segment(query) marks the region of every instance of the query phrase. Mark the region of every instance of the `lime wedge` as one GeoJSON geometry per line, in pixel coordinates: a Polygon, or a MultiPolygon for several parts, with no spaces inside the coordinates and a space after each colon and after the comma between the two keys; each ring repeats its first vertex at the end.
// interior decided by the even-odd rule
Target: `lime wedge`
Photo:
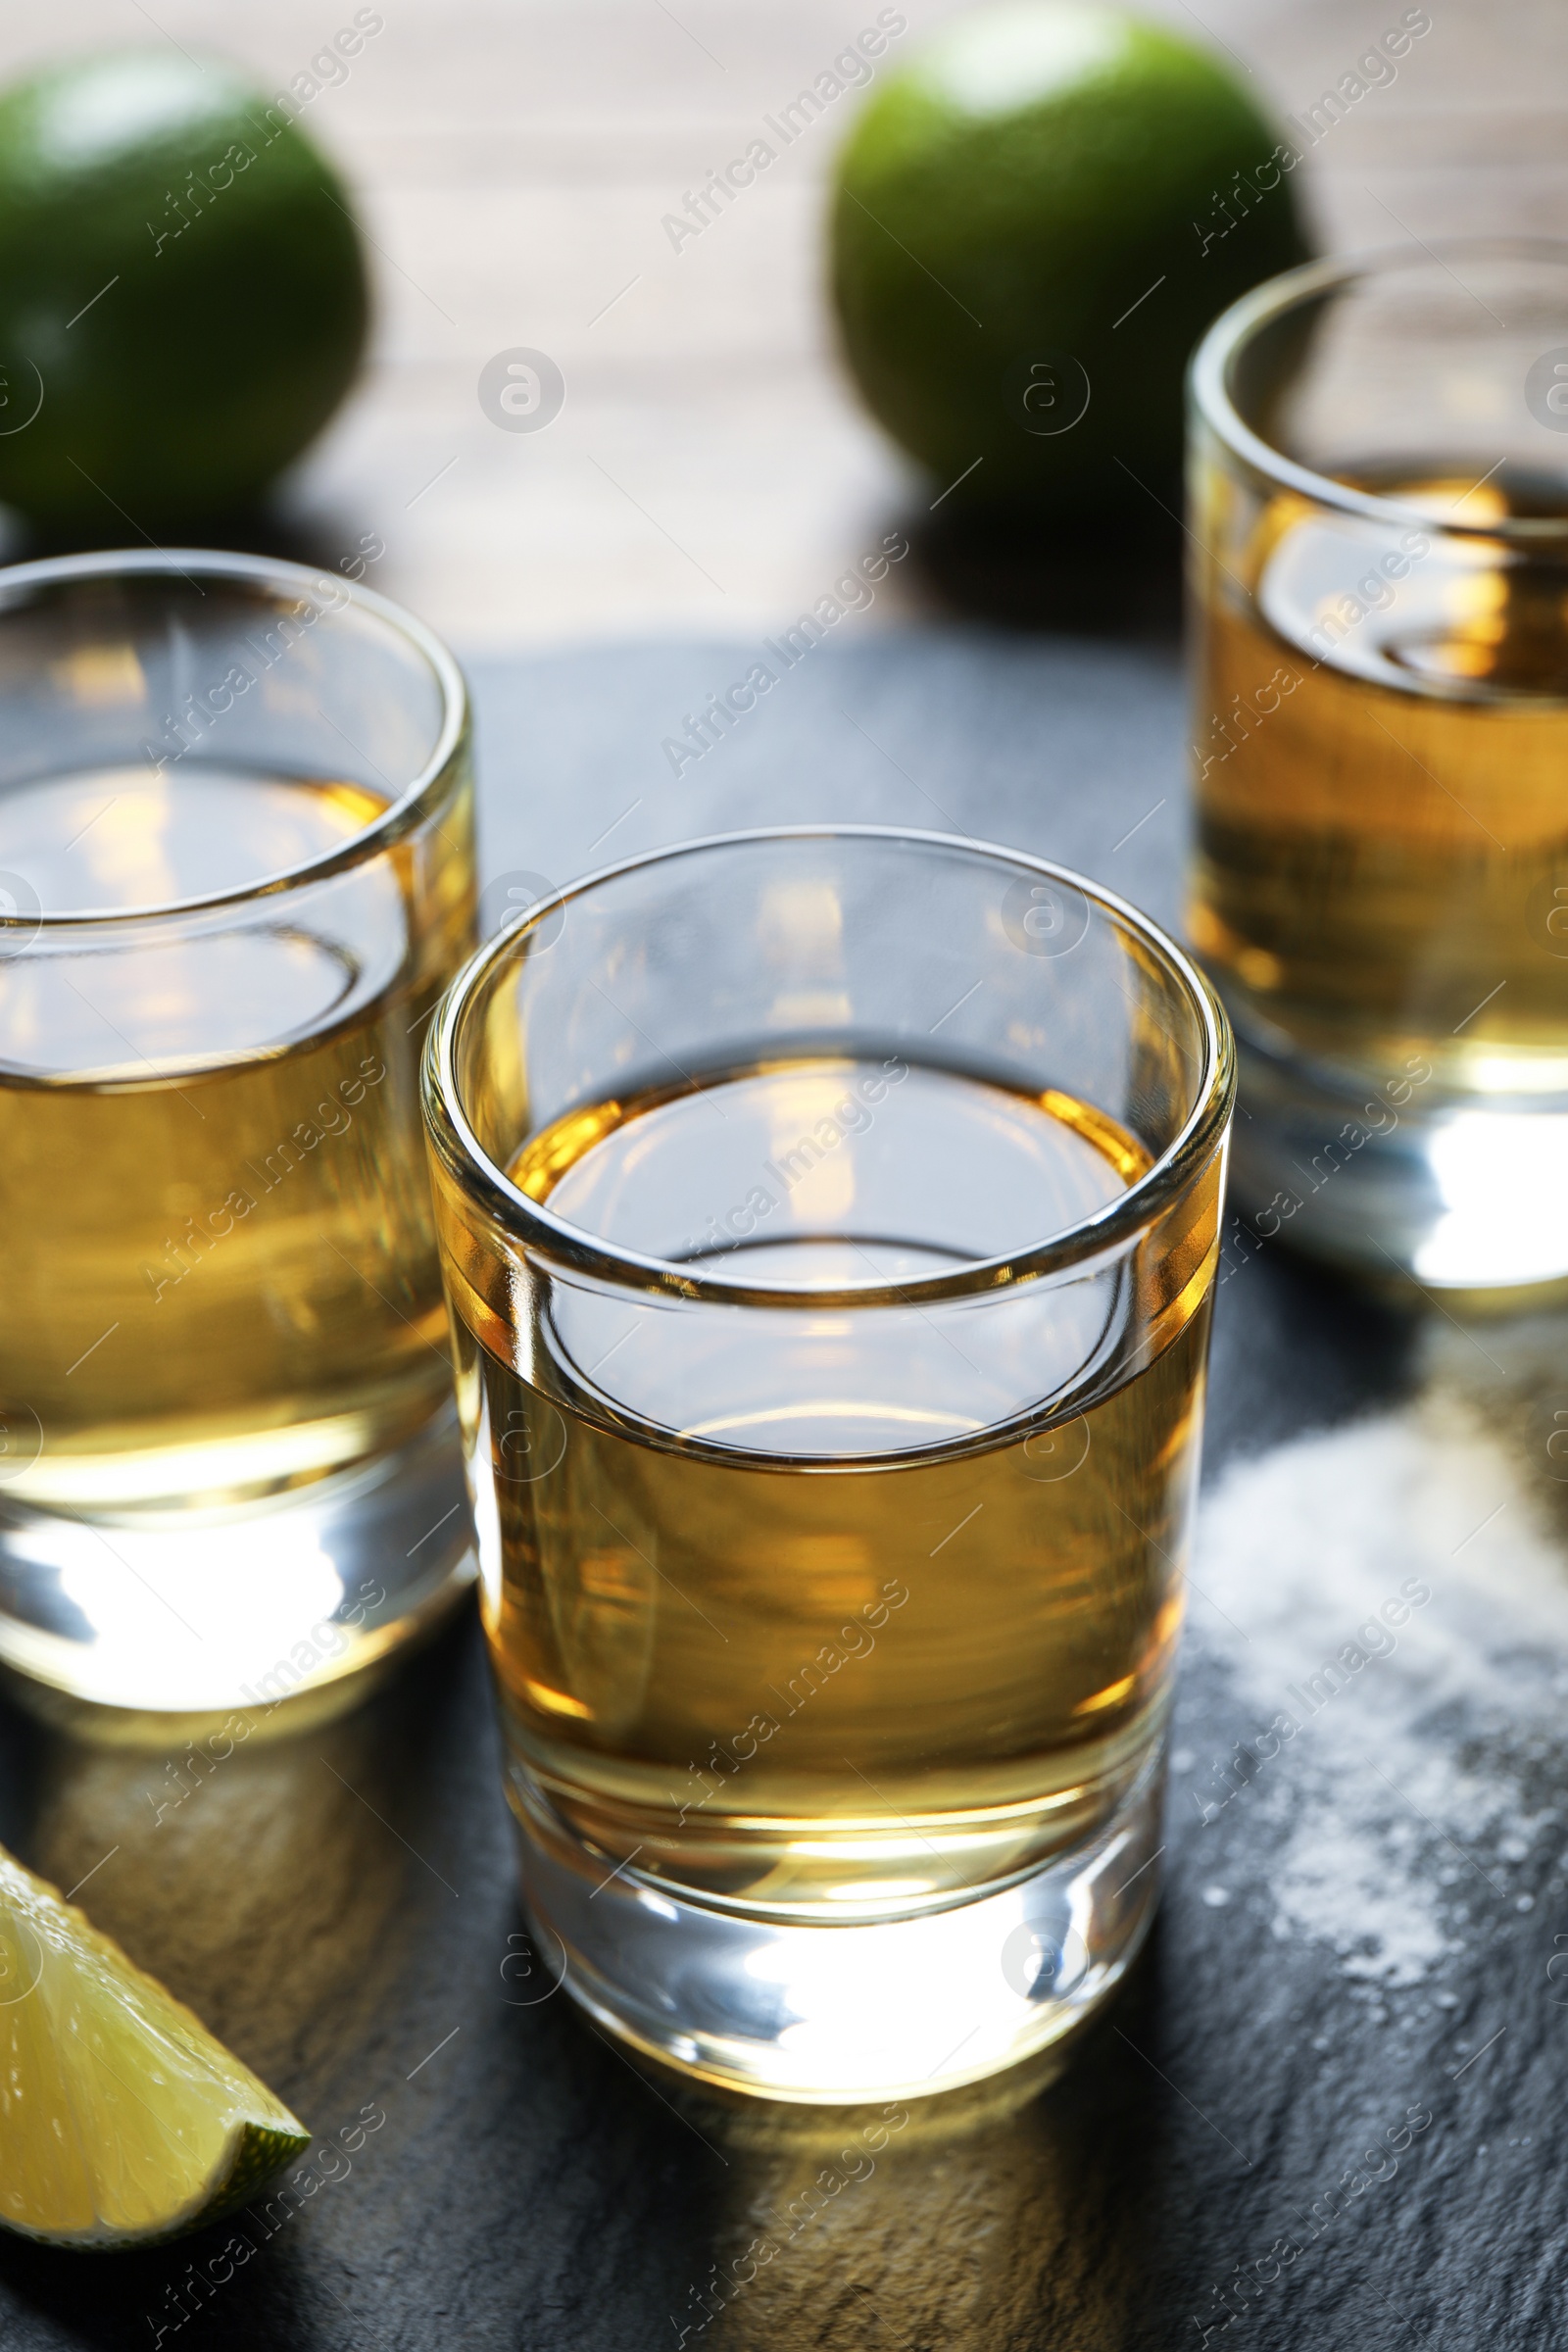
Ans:
{"type": "Polygon", "coordinates": [[[70,2247],[114,2247],[159,2239],[199,2227],[250,2200],[266,2180],[309,2146],[311,2135],[282,2103],[187,2010],[56,1892],[0,1849],[0,2223],[37,2238],[70,2247]]]}

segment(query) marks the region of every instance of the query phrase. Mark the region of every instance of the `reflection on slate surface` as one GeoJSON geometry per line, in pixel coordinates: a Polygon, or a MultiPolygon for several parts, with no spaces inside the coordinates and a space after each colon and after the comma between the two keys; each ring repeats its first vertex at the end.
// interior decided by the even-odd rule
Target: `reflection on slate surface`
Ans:
{"type": "MultiPolygon", "coordinates": [[[[912,2352],[1123,2352],[1124,2347],[1534,2347],[1561,2338],[1563,2222],[1553,2190],[1568,2050],[1562,1710],[1568,1655],[1568,1351],[1556,1317],[1467,1326],[1370,1305],[1270,1245],[1247,1253],[1230,1241],[1218,1302],[1207,1469],[1170,1801],[1165,1911],[1134,1982],[1056,2082],[895,2117],[782,2117],[648,2082],[575,2017],[520,1933],[478,1642],[467,1621],[349,1723],[233,1757],[174,1807],[166,1757],[84,1751],[0,1716],[0,1837],[80,1898],[329,2137],[368,2127],[346,2175],[312,2151],[313,2192],[294,2219],[243,2223],[257,2253],[206,2301],[188,2282],[234,2230],[133,2256],[74,2258],[0,2244],[0,2339],[6,2346],[412,2348],[906,2347],[912,2352]]],[[[746,647],[596,653],[478,671],[488,875],[566,875],[597,859],[705,828],[835,814],[978,831],[1063,857],[1171,920],[1177,892],[1180,728],[1174,668],[1160,658],[941,634],[816,654],[729,740],[674,779],[660,742],[746,665],[746,647]]]]}

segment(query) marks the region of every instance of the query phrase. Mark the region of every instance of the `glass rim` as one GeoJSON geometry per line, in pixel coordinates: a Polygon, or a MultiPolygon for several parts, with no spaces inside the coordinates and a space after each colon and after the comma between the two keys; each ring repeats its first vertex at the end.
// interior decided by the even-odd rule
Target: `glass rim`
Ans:
{"type": "Polygon", "coordinates": [[[352,580],[283,559],[210,550],[158,548],[100,551],[50,558],[0,567],[0,627],[25,592],[82,580],[146,575],[195,582],[190,573],[256,586],[314,591],[318,604],[328,587],[335,592],[326,612],[354,605],[413,645],[429,665],[441,700],[440,723],[432,751],[411,783],[370,822],[328,851],[249,882],[216,891],[126,907],[0,912],[0,941],[6,928],[24,928],[30,933],[142,923],[230,907],[288,893],[360,865],[400,841],[416,826],[465,736],[469,716],[466,685],[457,661],[434,632],[394,601],[352,580]]]}
{"type": "Polygon", "coordinates": [[[1568,272],[1568,240],[1507,235],[1476,235],[1438,239],[1414,249],[1390,244],[1305,264],[1268,279],[1232,303],[1208,327],[1193,354],[1188,376],[1190,408],[1231,454],[1271,485],[1296,491],[1316,504],[1360,518],[1416,527],[1450,538],[1498,541],[1524,546],[1562,542],[1568,527],[1563,517],[1541,516],[1463,521],[1433,514],[1429,509],[1360,490],[1286,456],[1245,422],[1230,393],[1234,364],[1244,345],[1293,308],[1362,279],[1377,278],[1397,268],[1417,268],[1435,261],[1441,269],[1467,256],[1552,264],[1568,272]]]}
{"type": "Polygon", "coordinates": [[[1152,919],[1101,884],[1026,852],[973,837],[897,826],[823,822],[725,831],[651,850],[592,871],[533,902],[475,951],[449,985],[431,1028],[423,1062],[421,1087],[427,1135],[445,1172],[512,1243],[615,1288],[714,1303],[805,1310],[920,1304],[976,1297],[1120,1252],[1181,1197],[1219,1146],[1232,1114],[1237,1084],[1233,1036],[1221,1003],[1200,966],[1152,919]],[[588,893],[634,872],[720,850],[813,840],[877,842],[961,852],[1073,888],[1132,934],[1180,984],[1198,1017],[1203,1056],[1191,1109],[1177,1134],[1137,1181],[1101,1208],[1036,1243],[942,1274],[826,1286],[739,1280],[612,1244],[558,1216],[514,1185],[481,1145],[466,1113],[458,1084],[457,1057],[461,1029],[480,990],[527,930],[588,893]]]}

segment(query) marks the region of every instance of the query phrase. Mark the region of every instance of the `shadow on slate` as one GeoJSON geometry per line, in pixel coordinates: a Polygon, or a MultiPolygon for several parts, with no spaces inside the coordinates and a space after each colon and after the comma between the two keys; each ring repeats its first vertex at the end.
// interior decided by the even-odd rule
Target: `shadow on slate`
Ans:
{"type": "Polygon", "coordinates": [[[1135,511],[1032,524],[1026,516],[980,503],[941,502],[906,524],[919,576],[931,597],[946,611],[1012,629],[1062,631],[1073,637],[1098,636],[1170,646],[1180,630],[1184,538],[1178,514],[1184,499],[1180,482],[1161,482],[1158,489],[1139,483],[1145,495],[1135,511]]]}
{"type": "MultiPolygon", "coordinates": [[[[554,1995],[520,1926],[477,1629],[468,1616],[348,1723],[239,1753],[161,1819],[172,1759],[78,1748],[0,1711],[0,1838],[67,1887],[92,1869],[91,1915],[195,2008],[321,2132],[307,2161],[314,2191],[288,2219],[260,2205],[198,2238],[133,2255],[65,2256],[0,2236],[0,2342],[11,2352],[88,2346],[312,2352],[641,2352],[697,2341],[742,2352],[1164,2352],[1220,2341],[1274,2352],[1536,2347],[1561,2337],[1562,2217],[1554,2191],[1567,2017],[1542,2000],[1538,1939],[1497,1937],[1457,2020],[1476,2042],[1507,2026],[1503,2065],[1454,2082],[1433,2036],[1385,2034],[1313,1943],[1277,1940],[1253,1910],[1205,1904],[1202,1881],[1260,1833],[1245,1803],[1208,1831],[1172,1806],[1164,1912],[1132,1981],[1057,2081],[1009,2109],[1003,2091],[878,2123],[727,2105],[644,2077],[554,1995]],[[1391,2180],[1264,2278],[1276,2248],[1387,2122],[1417,2102],[1434,2118],[1391,2180]],[[255,2250],[206,2295],[190,2281],[237,2239],[255,2250]],[[777,2251],[736,2291],[760,2238],[777,2251]]],[[[815,653],[725,742],[674,777],[661,742],[752,658],[749,646],[617,649],[471,668],[478,701],[487,881],[528,871],[559,881],[607,856],[726,825],[842,816],[980,832],[1063,858],[1173,920],[1179,876],[1182,735],[1174,662],[1162,657],[934,630],[815,653]]],[[[1412,1387],[1418,1326],[1266,1250],[1219,1294],[1207,1469],[1361,1415],[1412,1387]]],[[[1221,1755],[1247,1730],[1221,1667],[1196,1649],[1184,1679],[1177,1740],[1221,1755]]]]}

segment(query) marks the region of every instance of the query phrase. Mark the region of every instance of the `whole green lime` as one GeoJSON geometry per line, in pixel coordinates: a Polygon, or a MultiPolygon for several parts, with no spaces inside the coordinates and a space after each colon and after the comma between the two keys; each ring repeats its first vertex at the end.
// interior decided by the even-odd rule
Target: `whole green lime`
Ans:
{"type": "Polygon", "coordinates": [[[1066,4],[1003,7],[958,19],[869,99],[841,154],[832,230],[833,284],[846,355],[871,411],[897,441],[962,500],[1068,514],[1138,500],[1134,474],[1166,499],[1179,468],[1184,364],[1204,326],[1244,289],[1306,257],[1289,173],[1297,159],[1225,65],[1165,29],[1106,8],[1066,4]]]}
{"type": "Polygon", "coordinates": [[[230,68],[160,47],[60,65],[10,86],[0,101],[0,496],[45,529],[109,536],[156,535],[248,505],[327,420],[354,375],[368,321],[366,276],[345,188],[286,112],[230,68]]]}

